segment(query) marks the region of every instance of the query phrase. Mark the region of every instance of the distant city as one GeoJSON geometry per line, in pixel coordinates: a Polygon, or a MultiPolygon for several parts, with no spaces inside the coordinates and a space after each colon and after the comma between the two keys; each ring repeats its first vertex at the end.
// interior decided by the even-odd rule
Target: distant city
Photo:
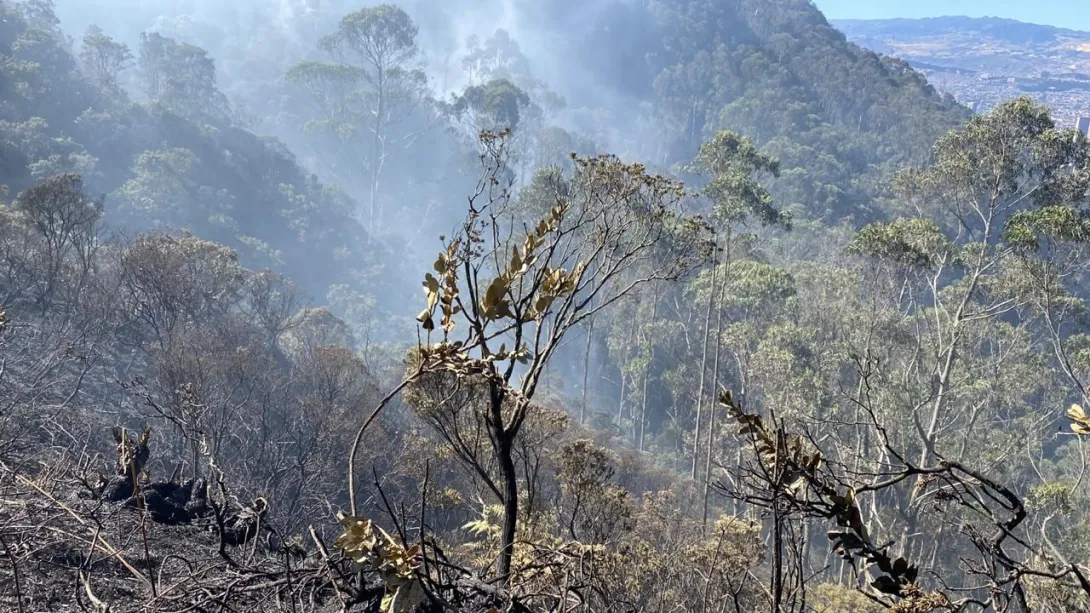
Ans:
{"type": "Polygon", "coordinates": [[[941,67],[925,66],[913,62],[914,67],[926,76],[938,91],[951,94],[961,103],[978,112],[990,110],[1005,100],[1026,94],[1049,107],[1057,123],[1066,126],[1075,125],[1081,117],[1090,116],[1090,75],[1068,74],[1061,78],[1054,78],[1047,73],[1032,77],[1017,77],[984,73],[973,74],[941,67]]]}
{"type": "Polygon", "coordinates": [[[952,95],[957,101],[978,112],[988,111],[1006,100],[1026,94],[1049,107],[1058,125],[1066,127],[1078,127],[1086,134],[1090,129],[1080,118],[1090,117],[1090,33],[993,18],[975,19],[960,17],[943,17],[923,20],[840,20],[833,22],[852,42],[882,54],[903,59],[924,75],[938,91],[952,95]]]}

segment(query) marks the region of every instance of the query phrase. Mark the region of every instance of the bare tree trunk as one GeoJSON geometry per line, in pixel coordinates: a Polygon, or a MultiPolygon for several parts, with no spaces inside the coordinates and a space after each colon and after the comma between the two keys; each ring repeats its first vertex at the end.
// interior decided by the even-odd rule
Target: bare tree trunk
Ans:
{"type": "Polygon", "coordinates": [[[646,418],[647,402],[646,398],[648,385],[646,368],[641,381],[641,403],[639,423],[633,420],[633,441],[638,451],[643,451],[644,445],[644,423],[646,418]]]}
{"type": "MultiPolygon", "coordinates": [[[[783,545],[783,535],[784,525],[779,502],[778,487],[773,496],[771,512],[773,516],[772,536],[773,542],[772,547],[773,565],[771,576],[772,613],[781,613],[784,588],[784,575],[783,560],[784,556],[783,545]]],[[[777,475],[777,485],[779,481],[779,475],[777,475]]]]}
{"type": "Polygon", "coordinates": [[[584,355],[582,390],[581,406],[579,417],[579,423],[584,424],[586,420],[588,393],[589,360],[591,351],[594,327],[594,317],[591,317],[588,322],[584,355]]]}
{"type": "Polygon", "coordinates": [[[943,539],[946,526],[945,524],[940,524],[938,533],[933,544],[927,568],[929,570],[934,570],[937,561],[939,546],[943,539]]]}
{"type": "MultiPolygon", "coordinates": [[[[704,393],[708,338],[710,331],[712,308],[715,294],[718,269],[717,256],[713,261],[712,287],[709,297],[709,301],[705,316],[704,334],[697,400],[693,447],[692,456],[691,478],[695,480],[696,476],[699,457],[699,452],[702,405],[704,393]]],[[[714,248],[719,249],[717,240],[714,248]]]]}
{"type": "Polygon", "coordinates": [[[501,535],[501,550],[497,565],[498,575],[505,584],[508,580],[511,572],[514,544],[517,531],[518,511],[518,478],[514,460],[514,433],[507,429],[503,421],[502,407],[506,394],[502,384],[492,383],[490,387],[490,413],[489,426],[492,431],[493,442],[495,446],[496,458],[503,480],[503,501],[504,519],[501,535]]]}
{"type": "MultiPolygon", "coordinates": [[[[643,372],[642,393],[642,403],[638,439],[638,450],[643,452],[645,440],[645,429],[647,417],[648,399],[648,383],[653,360],[654,350],[654,342],[651,333],[648,333],[647,340],[648,360],[643,372]]],[[[652,311],[649,323],[653,325],[657,315],[657,308],[658,302],[655,298],[653,305],[652,311]]]]}
{"type": "Polygon", "coordinates": [[[501,551],[498,566],[498,573],[505,583],[508,581],[511,570],[515,538],[517,533],[518,509],[518,492],[517,475],[513,458],[513,437],[506,433],[500,438],[499,453],[499,463],[504,482],[504,520],[501,537],[501,551]]]}
{"type": "Polygon", "coordinates": [[[621,421],[623,418],[623,413],[625,404],[626,376],[622,369],[620,376],[620,395],[617,416],[617,420],[618,434],[623,431],[621,428],[621,421]]]}
{"type": "Polygon", "coordinates": [[[377,112],[375,120],[372,150],[369,213],[369,232],[373,232],[375,228],[377,195],[378,189],[379,171],[382,154],[382,136],[381,132],[384,113],[385,100],[384,91],[384,73],[380,65],[377,72],[377,112]]]}
{"type": "MultiPolygon", "coordinates": [[[[709,405],[709,422],[703,493],[703,507],[702,524],[706,529],[708,512],[708,502],[711,478],[710,473],[712,462],[713,444],[716,438],[715,428],[716,424],[717,408],[713,401],[709,405]]],[[[713,362],[713,369],[712,382],[713,387],[718,384],[722,332],[723,312],[721,301],[722,296],[716,295],[717,309],[716,335],[713,344],[715,348],[715,354],[713,362]]]]}
{"type": "MultiPolygon", "coordinates": [[[[962,339],[963,328],[971,301],[974,297],[985,268],[985,254],[987,247],[986,241],[978,253],[975,267],[970,274],[966,290],[953,314],[949,334],[949,343],[939,355],[945,354],[938,372],[933,375],[932,383],[934,396],[926,430],[922,432],[921,442],[922,446],[917,466],[926,467],[935,455],[939,428],[939,421],[946,408],[945,402],[950,390],[950,382],[959,358],[959,351],[962,339]]],[[[907,520],[903,532],[901,544],[902,555],[911,555],[919,522],[919,518],[916,501],[923,488],[912,488],[906,508],[907,520]]],[[[933,283],[933,292],[937,293],[938,276],[936,273],[933,283]]],[[[942,349],[942,334],[940,329],[938,345],[942,349]]],[[[985,237],[990,236],[990,232],[985,231],[985,237]]]]}

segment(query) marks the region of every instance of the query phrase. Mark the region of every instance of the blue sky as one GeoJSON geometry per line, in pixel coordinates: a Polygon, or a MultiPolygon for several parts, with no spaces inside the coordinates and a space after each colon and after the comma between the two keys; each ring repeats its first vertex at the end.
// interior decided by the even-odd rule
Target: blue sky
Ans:
{"type": "Polygon", "coordinates": [[[1090,30],[1090,0],[814,0],[818,7],[831,19],[846,18],[889,18],[900,17],[915,18],[951,15],[986,16],[1004,17],[1034,23],[1046,24],[1075,29],[1090,30]]]}

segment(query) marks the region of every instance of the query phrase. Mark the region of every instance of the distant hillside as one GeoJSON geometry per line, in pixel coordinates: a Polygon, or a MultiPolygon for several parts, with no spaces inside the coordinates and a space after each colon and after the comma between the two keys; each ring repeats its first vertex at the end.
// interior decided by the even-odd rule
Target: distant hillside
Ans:
{"type": "Polygon", "coordinates": [[[968,117],[968,111],[934,90],[924,77],[899,60],[882,57],[848,42],[808,0],[649,0],[639,8],[630,3],[616,3],[617,9],[600,17],[601,23],[580,45],[583,56],[599,58],[589,66],[601,80],[631,96],[652,98],[660,115],[667,159],[685,160],[710,133],[723,128],[745,132],[782,160],[785,172],[776,186],[777,195],[788,205],[796,205],[817,216],[835,219],[879,214],[864,209],[873,199],[872,186],[888,167],[926,158],[935,138],[968,117]],[[619,20],[626,24],[625,28],[611,27],[619,20]]]}
{"type": "Polygon", "coordinates": [[[911,60],[937,61],[943,65],[976,70],[1002,71],[1006,74],[1045,72],[1088,72],[1090,67],[1090,32],[1086,32],[996,18],[941,17],[925,19],[860,20],[835,20],[833,24],[855,42],[874,50],[911,60]]]}
{"type": "MultiPolygon", "coordinates": [[[[783,175],[774,187],[777,196],[794,210],[829,219],[873,217],[873,187],[890,167],[926,158],[935,139],[968,117],[969,112],[935,90],[922,75],[900,61],[879,56],[848,42],[808,0],[556,0],[546,3],[493,0],[407,0],[400,3],[420,27],[420,43],[431,58],[429,84],[443,97],[464,78],[451,71],[465,54],[464,41],[470,33],[486,41],[501,24],[521,46],[534,73],[569,103],[556,123],[584,134],[608,151],[670,169],[689,161],[699,144],[719,129],[728,128],[748,134],[783,161],[783,175]],[[450,68],[435,62],[448,57],[450,68]]],[[[337,20],[360,5],[349,0],[323,0],[319,3],[283,2],[284,20],[255,0],[151,4],[125,0],[110,0],[148,18],[147,27],[208,49],[224,72],[224,90],[261,118],[258,125],[287,142],[319,172],[293,119],[300,103],[280,78],[291,65],[311,53],[319,37],[334,28],[337,20]]],[[[392,203],[411,200],[394,191],[400,184],[386,183],[392,203]]],[[[415,159],[412,168],[429,168],[415,159]]],[[[79,13],[70,2],[67,11],[79,13]]]]}
{"type": "Polygon", "coordinates": [[[995,18],[940,17],[927,19],[859,20],[839,20],[832,22],[854,42],[877,52],[902,58],[926,74],[936,86],[955,95],[958,100],[979,110],[986,110],[1011,97],[1028,93],[1050,107],[1061,122],[1067,123],[1077,115],[1090,111],[1090,32],[1086,32],[995,18]]]}
{"type": "Polygon", "coordinates": [[[134,231],[152,228],[184,229],[235,248],[248,266],[278,269],[301,281],[312,296],[324,300],[330,285],[375,280],[374,268],[382,263],[381,247],[353,217],[353,204],[347,196],[324,185],[302,169],[285,146],[235,126],[228,112],[194,108],[198,100],[223,98],[216,89],[213,63],[201,50],[158,38],[169,50],[183,55],[171,78],[188,88],[171,103],[135,104],[122,90],[95,84],[78,66],[69,44],[49,11],[30,18],[0,3],[0,181],[0,187],[11,196],[41,179],[63,172],[81,173],[90,192],[105,195],[107,221],[134,231]]]}
{"type": "Polygon", "coordinates": [[[1019,45],[1048,45],[1071,39],[1082,39],[1090,37],[1090,33],[1044,25],[1021,22],[1016,20],[990,17],[976,18],[961,16],[940,17],[919,19],[856,20],[833,20],[832,24],[854,40],[866,36],[882,39],[945,36],[972,35],[1019,45]]]}

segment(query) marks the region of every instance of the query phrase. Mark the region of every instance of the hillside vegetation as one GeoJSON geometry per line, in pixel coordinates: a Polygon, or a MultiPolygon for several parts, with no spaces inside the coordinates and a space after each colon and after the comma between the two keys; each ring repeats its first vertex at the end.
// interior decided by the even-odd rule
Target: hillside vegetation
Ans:
{"type": "Polygon", "coordinates": [[[199,32],[199,21],[167,13],[131,47],[96,27],[70,40],[50,0],[0,3],[0,565],[0,609],[18,611],[227,611],[840,613],[1090,611],[1085,444],[1090,370],[1090,141],[1056,125],[1048,110],[1024,97],[972,116],[903,63],[853,46],[808,1],[628,2],[523,9],[518,16],[571,43],[551,59],[571,66],[571,80],[552,83],[541,53],[479,15],[480,34],[464,41],[398,6],[287,5],[292,20],[225,18],[214,56],[169,28],[199,32]],[[439,86],[433,53],[445,39],[461,71],[439,86]]]}

